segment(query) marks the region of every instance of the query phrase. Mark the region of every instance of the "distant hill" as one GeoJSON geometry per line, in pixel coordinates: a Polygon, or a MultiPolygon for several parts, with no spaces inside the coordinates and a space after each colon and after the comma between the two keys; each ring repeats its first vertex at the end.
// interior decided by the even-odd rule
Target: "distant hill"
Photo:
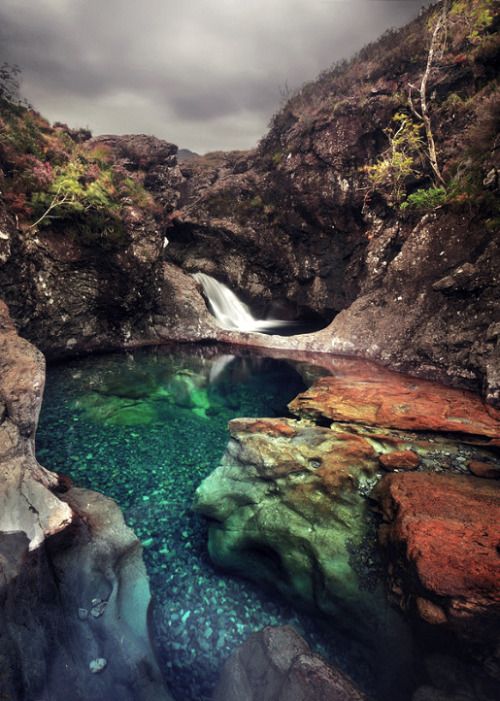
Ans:
{"type": "Polygon", "coordinates": [[[191,150],[183,148],[184,149],[179,149],[177,155],[177,159],[179,163],[183,163],[193,158],[195,158],[199,156],[196,152],[192,152],[191,150]]]}

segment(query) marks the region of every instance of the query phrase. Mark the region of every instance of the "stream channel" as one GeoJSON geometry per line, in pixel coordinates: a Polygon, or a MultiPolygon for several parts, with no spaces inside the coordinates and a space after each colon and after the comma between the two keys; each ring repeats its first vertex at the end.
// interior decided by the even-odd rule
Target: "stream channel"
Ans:
{"type": "Polygon", "coordinates": [[[325,655],[365,688],[371,685],[366,661],[331,631],[327,636],[312,619],[250,582],[214,569],[207,554],[207,523],[189,510],[196,487],[219,463],[229,438],[227,423],[231,418],[288,416],[287,403],[319,376],[329,373],[324,369],[263,357],[219,355],[214,347],[186,346],[98,356],[49,366],[36,444],[39,462],[70,477],[76,485],[95,490],[115,499],[123,511],[126,521],[142,542],[155,608],[155,620],[160,653],[160,665],[169,689],[178,701],[209,701],[224,661],[249,635],[266,625],[291,624],[302,633],[313,650],[325,655]]]}

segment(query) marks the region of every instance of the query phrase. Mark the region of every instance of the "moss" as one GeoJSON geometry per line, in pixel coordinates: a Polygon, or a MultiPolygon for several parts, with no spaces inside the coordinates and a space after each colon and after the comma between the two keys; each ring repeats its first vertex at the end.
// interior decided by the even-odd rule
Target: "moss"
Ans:
{"type": "Polygon", "coordinates": [[[271,156],[271,163],[274,168],[278,168],[283,158],[284,154],[284,150],[281,148],[272,153],[271,156]]]}
{"type": "Polygon", "coordinates": [[[350,106],[350,100],[346,98],[341,100],[340,100],[333,105],[333,107],[332,114],[338,116],[339,114],[346,113],[350,106]]]}
{"type": "Polygon", "coordinates": [[[227,190],[220,192],[207,198],[206,202],[206,206],[208,213],[211,217],[236,219],[240,224],[244,225],[256,217],[263,221],[274,214],[275,210],[275,206],[270,202],[265,202],[261,195],[248,192],[241,193],[227,190]]]}
{"type": "Polygon", "coordinates": [[[493,232],[498,232],[500,229],[500,214],[499,216],[491,218],[486,220],[485,224],[488,231],[493,232]]]}

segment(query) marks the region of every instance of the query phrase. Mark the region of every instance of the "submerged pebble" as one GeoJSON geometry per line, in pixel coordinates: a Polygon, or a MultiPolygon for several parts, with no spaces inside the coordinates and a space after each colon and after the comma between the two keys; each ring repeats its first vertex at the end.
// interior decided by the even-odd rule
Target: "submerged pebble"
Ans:
{"type": "Polygon", "coordinates": [[[93,660],[92,660],[89,665],[90,671],[92,674],[96,674],[102,671],[107,665],[107,660],[104,658],[97,658],[93,660]]]}
{"type": "Polygon", "coordinates": [[[90,612],[93,617],[97,618],[103,615],[106,607],[109,601],[98,599],[94,599],[92,602],[92,607],[90,612]]]}

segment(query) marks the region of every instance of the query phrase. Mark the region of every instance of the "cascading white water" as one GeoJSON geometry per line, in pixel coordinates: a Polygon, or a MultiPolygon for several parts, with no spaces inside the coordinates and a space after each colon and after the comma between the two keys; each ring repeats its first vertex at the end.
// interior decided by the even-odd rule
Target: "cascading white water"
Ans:
{"type": "Polygon", "coordinates": [[[259,320],[254,318],[249,309],[227,286],[208,275],[200,272],[192,275],[202,285],[204,293],[210,304],[213,314],[225,329],[252,332],[267,331],[288,325],[289,322],[277,320],[259,320]]]}

